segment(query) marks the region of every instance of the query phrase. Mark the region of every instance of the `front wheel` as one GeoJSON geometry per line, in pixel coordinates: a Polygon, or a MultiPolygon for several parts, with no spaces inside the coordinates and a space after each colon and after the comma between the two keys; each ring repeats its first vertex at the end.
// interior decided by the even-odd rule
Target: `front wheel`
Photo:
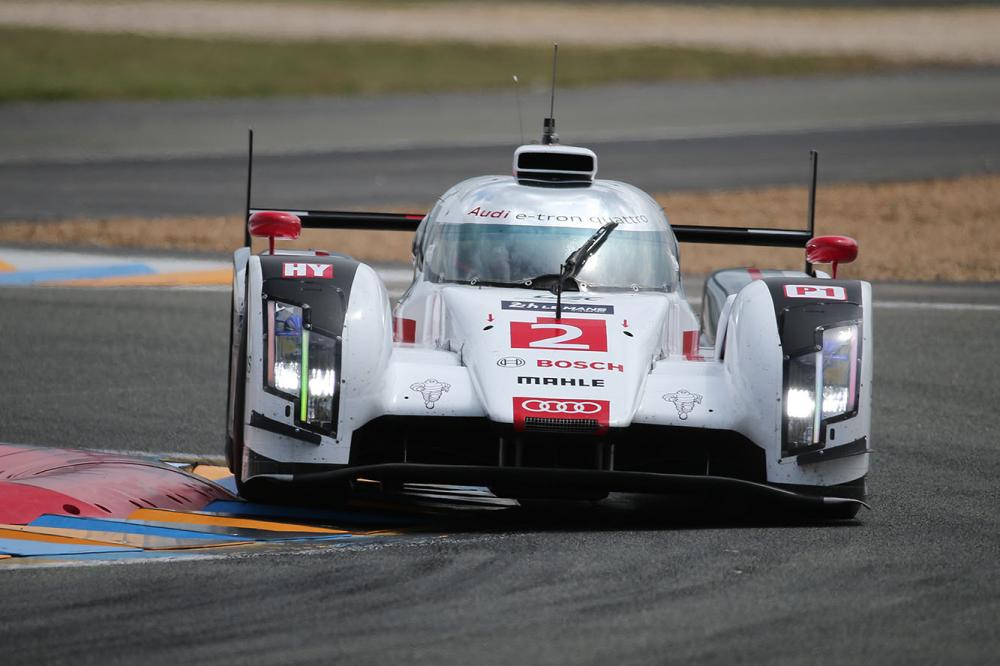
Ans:
{"type": "Polygon", "coordinates": [[[349,481],[333,484],[297,484],[264,478],[260,478],[243,481],[237,476],[236,484],[240,497],[249,501],[263,504],[293,506],[322,507],[340,507],[349,503],[352,489],[349,481]]]}
{"type": "Polygon", "coordinates": [[[239,352],[237,358],[238,366],[235,370],[233,401],[231,419],[232,436],[227,437],[227,448],[226,455],[229,468],[233,473],[239,486],[242,475],[245,397],[246,389],[246,367],[247,363],[246,354],[245,333],[243,333],[239,346],[239,352]]]}
{"type": "Polygon", "coordinates": [[[851,502],[849,503],[842,503],[825,505],[817,510],[817,517],[827,520],[851,520],[855,518],[859,512],[862,505],[859,503],[851,502]]]}
{"type": "Polygon", "coordinates": [[[600,501],[608,497],[608,491],[585,488],[570,488],[546,486],[547,487],[501,484],[489,485],[489,490],[498,497],[515,499],[520,502],[540,500],[588,501],[595,502],[600,501]]]}

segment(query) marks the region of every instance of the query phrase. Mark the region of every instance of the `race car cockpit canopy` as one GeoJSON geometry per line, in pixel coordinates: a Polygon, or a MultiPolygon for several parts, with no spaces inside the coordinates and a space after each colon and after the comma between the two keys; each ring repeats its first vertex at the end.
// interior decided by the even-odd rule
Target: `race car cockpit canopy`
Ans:
{"type": "Polygon", "coordinates": [[[673,291],[678,282],[677,241],[660,206],[641,190],[623,183],[594,179],[597,158],[588,150],[566,146],[522,146],[515,154],[514,177],[488,176],[467,180],[448,190],[425,218],[415,242],[415,255],[428,281],[531,288],[540,276],[559,274],[561,265],[602,226],[613,225],[604,244],[589,257],[575,279],[581,290],[596,289],[673,291]]]}

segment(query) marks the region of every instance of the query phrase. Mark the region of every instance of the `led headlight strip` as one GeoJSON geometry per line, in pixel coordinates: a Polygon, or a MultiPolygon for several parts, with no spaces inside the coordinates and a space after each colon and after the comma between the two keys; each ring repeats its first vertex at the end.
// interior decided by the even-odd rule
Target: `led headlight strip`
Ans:
{"type": "Polygon", "coordinates": [[[852,321],[815,327],[815,346],[801,353],[789,357],[786,366],[786,380],[784,400],[784,448],[787,453],[795,453],[819,447],[824,441],[826,424],[852,416],[857,411],[861,321],[852,321]]]}
{"type": "Polygon", "coordinates": [[[308,422],[309,370],[309,331],[303,327],[302,334],[300,380],[301,384],[300,389],[300,420],[303,422],[308,422]]]}

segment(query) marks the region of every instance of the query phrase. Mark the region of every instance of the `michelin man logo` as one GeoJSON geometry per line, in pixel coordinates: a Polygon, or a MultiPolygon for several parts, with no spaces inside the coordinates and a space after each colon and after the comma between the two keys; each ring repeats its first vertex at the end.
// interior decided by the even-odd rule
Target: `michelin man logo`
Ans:
{"type": "Polygon", "coordinates": [[[442,397],[443,393],[450,391],[450,384],[431,378],[419,383],[415,383],[410,386],[410,389],[420,393],[427,409],[433,409],[436,402],[442,397]]]}
{"type": "Polygon", "coordinates": [[[686,420],[696,405],[702,402],[702,395],[690,392],[685,388],[673,393],[663,395],[663,399],[674,404],[675,407],[681,420],[686,420]]]}

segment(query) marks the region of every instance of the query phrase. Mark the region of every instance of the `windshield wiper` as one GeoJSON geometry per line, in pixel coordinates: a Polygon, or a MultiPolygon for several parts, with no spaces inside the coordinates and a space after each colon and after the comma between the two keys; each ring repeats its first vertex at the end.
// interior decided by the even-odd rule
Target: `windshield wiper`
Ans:
{"type": "Polygon", "coordinates": [[[618,222],[611,222],[603,226],[594,233],[583,245],[568,256],[561,268],[561,277],[565,278],[575,278],[582,269],[587,260],[596,253],[605,242],[610,234],[619,224],[618,222]]]}
{"type": "Polygon", "coordinates": [[[560,268],[559,278],[556,285],[556,320],[561,319],[561,297],[564,283],[570,279],[575,280],[589,258],[595,254],[607,240],[610,234],[620,223],[612,222],[602,226],[582,245],[570,254],[560,268]]]}

